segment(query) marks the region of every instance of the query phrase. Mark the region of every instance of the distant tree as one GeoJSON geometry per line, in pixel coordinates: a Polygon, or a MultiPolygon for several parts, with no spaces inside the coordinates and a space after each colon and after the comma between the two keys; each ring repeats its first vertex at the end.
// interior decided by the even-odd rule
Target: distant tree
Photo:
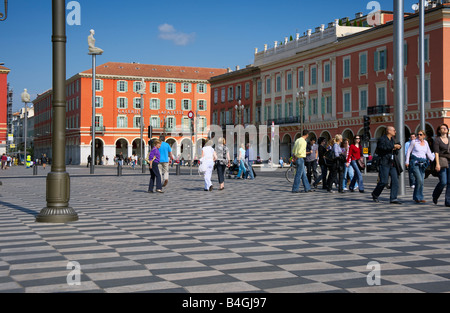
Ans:
{"type": "Polygon", "coordinates": [[[346,25],[347,26],[351,26],[350,20],[347,20],[346,25]]]}
{"type": "Polygon", "coordinates": [[[293,38],[291,34],[289,41],[293,41],[293,38]]]}
{"type": "Polygon", "coordinates": [[[338,25],[341,26],[343,25],[342,21],[343,20],[339,19],[338,25]]]}

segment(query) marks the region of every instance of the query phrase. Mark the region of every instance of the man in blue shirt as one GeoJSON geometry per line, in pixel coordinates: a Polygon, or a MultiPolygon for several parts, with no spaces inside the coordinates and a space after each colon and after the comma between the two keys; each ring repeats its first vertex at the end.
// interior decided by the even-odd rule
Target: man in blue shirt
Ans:
{"type": "Polygon", "coordinates": [[[159,148],[160,156],[160,162],[158,166],[161,174],[161,176],[164,181],[163,185],[161,186],[165,187],[168,183],[169,177],[169,162],[172,158],[173,160],[172,150],[169,144],[165,142],[165,137],[163,136],[158,137],[161,141],[161,147],[159,148]]]}

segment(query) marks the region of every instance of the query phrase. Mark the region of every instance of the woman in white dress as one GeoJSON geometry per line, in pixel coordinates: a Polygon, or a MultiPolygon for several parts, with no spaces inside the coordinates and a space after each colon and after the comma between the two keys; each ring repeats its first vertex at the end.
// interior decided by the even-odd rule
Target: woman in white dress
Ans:
{"type": "Polygon", "coordinates": [[[201,164],[202,163],[204,163],[205,168],[204,177],[205,182],[205,186],[204,190],[207,191],[212,191],[213,188],[211,180],[212,172],[214,167],[214,163],[217,158],[217,157],[216,153],[212,147],[214,141],[210,140],[206,142],[206,143],[202,150],[201,164]]]}

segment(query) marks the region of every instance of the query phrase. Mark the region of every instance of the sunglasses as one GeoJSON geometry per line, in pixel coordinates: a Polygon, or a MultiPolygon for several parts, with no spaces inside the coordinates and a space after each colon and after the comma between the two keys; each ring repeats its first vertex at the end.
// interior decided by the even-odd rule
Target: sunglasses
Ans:
{"type": "Polygon", "coordinates": [[[418,136],[424,136],[424,134],[420,134],[419,132],[418,136]]]}
{"type": "Polygon", "coordinates": [[[359,140],[361,138],[358,137],[354,138],[359,140]]]}

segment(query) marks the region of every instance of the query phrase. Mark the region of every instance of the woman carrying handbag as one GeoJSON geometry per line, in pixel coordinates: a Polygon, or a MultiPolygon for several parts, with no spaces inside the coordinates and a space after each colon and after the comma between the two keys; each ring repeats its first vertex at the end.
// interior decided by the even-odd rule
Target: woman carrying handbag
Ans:
{"type": "Polygon", "coordinates": [[[438,137],[434,142],[434,146],[436,165],[435,169],[437,173],[438,171],[439,182],[435,188],[432,195],[433,203],[437,204],[439,198],[445,187],[446,187],[445,200],[445,206],[450,207],[450,174],[449,161],[450,157],[449,130],[448,126],[445,124],[441,124],[437,130],[438,137]]]}
{"type": "Polygon", "coordinates": [[[425,203],[423,192],[423,188],[425,175],[425,171],[431,161],[435,160],[435,155],[431,151],[427,141],[425,139],[425,130],[420,130],[417,135],[418,135],[418,139],[412,141],[408,149],[406,157],[406,167],[411,166],[411,170],[414,175],[416,179],[416,184],[414,190],[413,196],[413,200],[417,203],[425,203]]]}

